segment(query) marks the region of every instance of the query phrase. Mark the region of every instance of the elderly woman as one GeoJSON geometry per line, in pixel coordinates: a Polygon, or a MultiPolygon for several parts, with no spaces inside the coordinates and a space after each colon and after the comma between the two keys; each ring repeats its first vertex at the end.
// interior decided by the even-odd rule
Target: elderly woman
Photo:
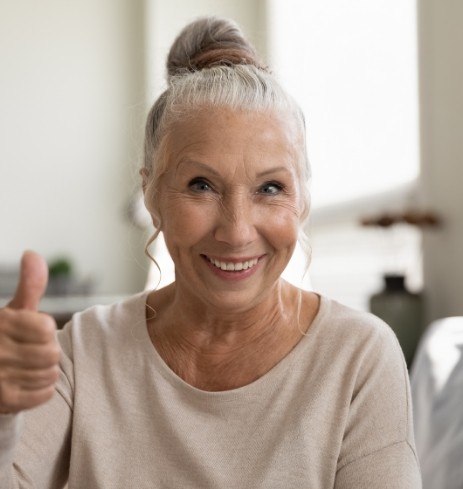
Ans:
{"type": "Polygon", "coordinates": [[[59,488],[69,481],[70,488],[301,488],[338,489],[419,488],[421,484],[414,446],[408,378],[401,350],[391,330],[376,317],[350,309],[317,294],[301,291],[280,278],[292,254],[310,207],[306,183],[309,177],[303,116],[295,103],[276,82],[234,24],[219,19],[202,19],[186,27],[173,45],[168,60],[168,88],[155,103],[147,119],[143,191],[157,233],[162,232],[175,265],[176,281],[163,289],[142,293],[110,307],[96,307],[76,315],[56,337],[52,319],[36,311],[46,283],[46,268],[38,255],[29,252],[23,256],[21,278],[15,297],[0,316],[0,487],[59,488]]]}

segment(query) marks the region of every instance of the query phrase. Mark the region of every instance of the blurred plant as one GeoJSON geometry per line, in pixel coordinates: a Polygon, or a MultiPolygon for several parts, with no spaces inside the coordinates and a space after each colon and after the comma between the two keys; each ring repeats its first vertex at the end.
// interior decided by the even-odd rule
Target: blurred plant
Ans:
{"type": "Polygon", "coordinates": [[[49,274],[50,278],[65,277],[70,277],[73,273],[73,268],[72,264],[70,260],[64,257],[60,257],[49,262],[48,267],[49,265],[49,274]]]}

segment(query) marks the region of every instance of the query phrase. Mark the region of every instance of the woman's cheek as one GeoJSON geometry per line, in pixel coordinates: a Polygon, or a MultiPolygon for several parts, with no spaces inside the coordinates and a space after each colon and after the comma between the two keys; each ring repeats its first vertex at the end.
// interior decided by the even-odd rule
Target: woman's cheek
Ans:
{"type": "Polygon", "coordinates": [[[284,203],[280,204],[275,204],[264,207],[259,214],[261,214],[260,219],[263,224],[273,229],[273,232],[282,232],[286,235],[298,234],[300,220],[299,217],[298,207],[291,203],[284,203]]]}
{"type": "Polygon", "coordinates": [[[299,233],[299,215],[295,206],[281,205],[275,205],[268,207],[260,219],[261,225],[266,229],[265,233],[269,241],[273,241],[277,248],[283,247],[292,247],[297,241],[299,233]]]}
{"type": "Polygon", "coordinates": [[[172,233],[184,239],[186,235],[191,238],[205,233],[212,225],[213,217],[216,213],[215,205],[211,202],[207,203],[203,202],[200,203],[194,199],[186,198],[181,199],[176,199],[168,204],[165,208],[164,217],[165,231],[172,233]]]}

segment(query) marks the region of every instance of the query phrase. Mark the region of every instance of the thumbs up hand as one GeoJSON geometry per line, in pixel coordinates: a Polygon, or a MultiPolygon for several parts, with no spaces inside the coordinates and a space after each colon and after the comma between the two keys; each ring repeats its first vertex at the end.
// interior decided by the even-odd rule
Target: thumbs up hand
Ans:
{"type": "Polygon", "coordinates": [[[35,407],[47,401],[53,396],[55,384],[59,376],[59,367],[60,349],[56,336],[56,324],[51,316],[38,312],[39,303],[46,289],[48,278],[48,270],[45,260],[39,255],[30,251],[24,253],[21,262],[20,278],[14,297],[7,307],[0,309],[0,413],[14,413],[35,407]]]}

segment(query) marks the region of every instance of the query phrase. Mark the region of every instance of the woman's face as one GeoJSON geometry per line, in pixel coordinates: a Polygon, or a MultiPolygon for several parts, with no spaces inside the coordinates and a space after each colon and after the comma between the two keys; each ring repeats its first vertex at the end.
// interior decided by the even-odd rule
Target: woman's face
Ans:
{"type": "Polygon", "coordinates": [[[173,126],[166,142],[167,172],[161,177],[158,207],[161,218],[161,229],[176,269],[176,286],[190,297],[221,310],[243,311],[262,301],[276,285],[293,252],[297,240],[302,204],[298,183],[297,160],[300,156],[301,142],[297,126],[290,116],[274,113],[235,111],[224,108],[199,110],[173,126]]]}

